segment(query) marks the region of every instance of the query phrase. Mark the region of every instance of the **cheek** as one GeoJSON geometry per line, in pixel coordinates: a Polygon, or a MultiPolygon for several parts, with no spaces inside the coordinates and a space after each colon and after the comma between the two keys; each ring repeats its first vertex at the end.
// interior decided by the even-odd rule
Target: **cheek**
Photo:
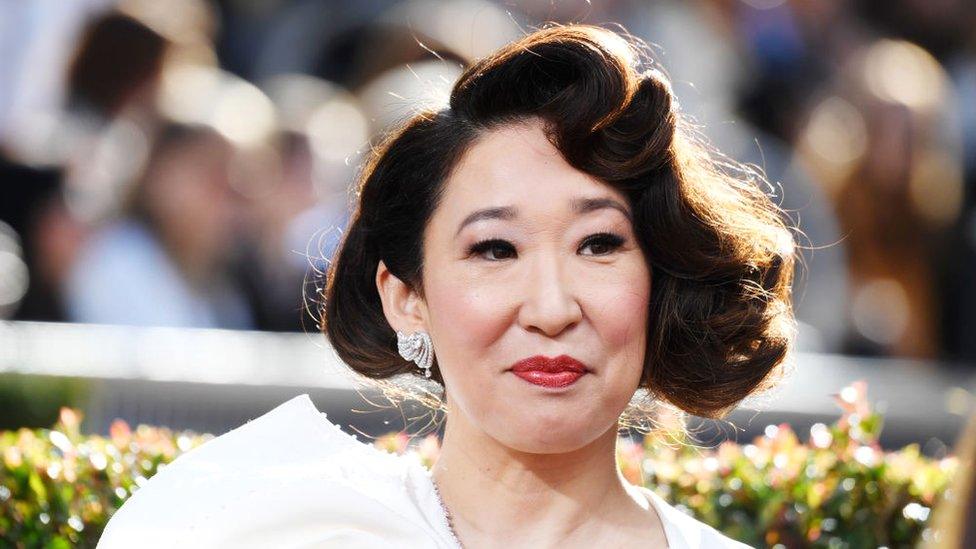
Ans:
{"type": "Polygon", "coordinates": [[[604,358],[601,390],[599,398],[600,410],[610,411],[612,416],[619,415],[633,395],[640,382],[644,368],[648,326],[648,312],[651,282],[646,268],[633,267],[600,284],[594,283],[589,307],[591,323],[603,348],[604,358]]]}
{"type": "Polygon", "coordinates": [[[589,316],[609,352],[615,353],[627,350],[631,352],[642,351],[646,337],[650,291],[649,275],[646,268],[634,265],[618,273],[613,277],[606,280],[596,281],[590,286],[591,290],[587,296],[589,316]]]}
{"type": "Polygon", "coordinates": [[[430,284],[425,287],[431,328],[437,332],[440,355],[454,359],[450,363],[471,363],[469,359],[476,358],[502,336],[510,326],[511,320],[509,313],[511,306],[501,288],[481,280],[474,280],[444,270],[428,278],[430,284]]]}

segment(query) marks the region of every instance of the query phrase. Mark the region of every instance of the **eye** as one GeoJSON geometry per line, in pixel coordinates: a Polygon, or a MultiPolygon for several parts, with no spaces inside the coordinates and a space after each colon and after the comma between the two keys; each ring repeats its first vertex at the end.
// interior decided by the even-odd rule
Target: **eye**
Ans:
{"type": "Polygon", "coordinates": [[[625,242],[624,238],[616,234],[603,232],[593,235],[587,238],[581,246],[580,250],[590,247],[595,253],[585,255],[594,255],[599,256],[604,255],[608,255],[621,246],[625,242]]]}
{"type": "MultiPolygon", "coordinates": [[[[478,242],[469,247],[467,252],[469,256],[482,256],[487,252],[500,252],[503,256],[507,253],[514,255],[515,251],[514,247],[507,241],[499,239],[486,239],[478,242]]],[[[493,257],[485,258],[491,261],[498,261],[509,257],[501,257],[497,254],[493,254],[493,257]]]]}
{"type": "MultiPolygon", "coordinates": [[[[468,257],[477,256],[490,261],[499,261],[516,257],[517,253],[513,245],[508,241],[496,238],[479,241],[469,247],[467,251],[468,257]]],[[[617,234],[605,232],[591,235],[583,242],[579,249],[581,251],[589,247],[592,253],[582,255],[600,256],[609,255],[625,243],[625,239],[617,234]]]]}

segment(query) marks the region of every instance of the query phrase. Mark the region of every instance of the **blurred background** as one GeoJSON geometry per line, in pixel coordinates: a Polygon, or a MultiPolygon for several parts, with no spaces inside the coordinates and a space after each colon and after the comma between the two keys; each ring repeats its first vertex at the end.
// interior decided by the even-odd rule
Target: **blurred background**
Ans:
{"type": "Polygon", "coordinates": [[[365,153],[390,126],[424,106],[441,106],[464,64],[550,21],[604,24],[640,37],[670,75],[682,108],[721,151],[763,169],[773,184],[769,192],[799,226],[803,260],[796,273],[795,308],[801,325],[794,373],[776,394],[733,416],[738,434],[716,429],[742,441],[771,423],[790,422],[798,431],[839,414],[832,395],[852,380],[864,379],[887,419],[884,445],[920,444],[928,455],[945,455],[976,400],[976,18],[976,4],[962,0],[590,0],[166,0],[0,0],[0,428],[52,425],[62,404],[83,408],[88,432],[105,432],[113,418],[221,433],[297,394],[309,391],[320,408],[345,427],[374,434],[404,427],[404,417],[393,409],[373,412],[326,344],[304,302],[313,298],[354,203],[350,188],[365,153]]]}

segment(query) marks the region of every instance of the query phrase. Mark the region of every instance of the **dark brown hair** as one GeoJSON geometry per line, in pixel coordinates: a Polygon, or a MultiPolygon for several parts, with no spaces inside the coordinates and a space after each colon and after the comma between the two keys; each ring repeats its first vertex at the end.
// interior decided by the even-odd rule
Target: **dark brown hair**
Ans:
{"type": "Polygon", "coordinates": [[[110,12],[91,22],[85,29],[68,70],[67,78],[70,100],[92,109],[102,116],[111,117],[142,87],[160,75],[168,42],[165,38],[138,20],[122,13],[110,12]]]}
{"type": "MultiPolygon", "coordinates": [[[[538,30],[468,67],[453,87],[449,109],[417,114],[387,138],[364,167],[357,187],[358,205],[328,272],[321,311],[322,328],[341,359],[358,373],[379,380],[420,370],[398,356],[395,333],[385,318],[374,278],[381,259],[393,274],[423,296],[423,233],[453,168],[478,136],[502,125],[537,118],[544,122],[549,139],[573,167],[596,177],[626,194],[633,212],[635,232],[652,271],[646,361],[640,386],[686,412],[703,417],[722,417],[750,393],[769,385],[791,346],[795,332],[790,293],[794,262],[794,240],[782,212],[761,189],[762,176],[707,149],[680,115],[669,82],[660,71],[649,68],[639,43],[597,26],[571,25],[538,30]]],[[[435,357],[434,378],[442,384],[435,357]]]]}

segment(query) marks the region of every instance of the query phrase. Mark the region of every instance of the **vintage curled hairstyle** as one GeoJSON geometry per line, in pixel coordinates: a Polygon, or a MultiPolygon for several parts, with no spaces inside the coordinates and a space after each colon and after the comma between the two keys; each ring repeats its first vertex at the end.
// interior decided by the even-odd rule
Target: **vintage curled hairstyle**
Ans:
{"type": "MultiPolygon", "coordinates": [[[[358,373],[377,381],[420,370],[398,355],[395,332],[384,315],[375,280],[378,262],[423,297],[423,230],[439,202],[447,179],[466,150],[483,134],[504,125],[538,118],[544,123],[548,137],[570,165],[625,193],[633,213],[635,232],[652,272],[646,357],[640,386],[657,399],[699,417],[722,418],[749,394],[772,385],[791,348],[795,332],[790,292],[795,258],[793,235],[784,214],[762,190],[763,176],[708,149],[680,115],[670,83],[659,70],[642,67],[648,63],[639,42],[600,27],[573,25],[547,28],[532,33],[468,67],[453,87],[448,108],[416,114],[386,139],[363,168],[357,188],[358,205],[328,272],[320,314],[322,328],[340,358],[358,373]]],[[[433,380],[444,384],[435,359],[433,380]]]]}

